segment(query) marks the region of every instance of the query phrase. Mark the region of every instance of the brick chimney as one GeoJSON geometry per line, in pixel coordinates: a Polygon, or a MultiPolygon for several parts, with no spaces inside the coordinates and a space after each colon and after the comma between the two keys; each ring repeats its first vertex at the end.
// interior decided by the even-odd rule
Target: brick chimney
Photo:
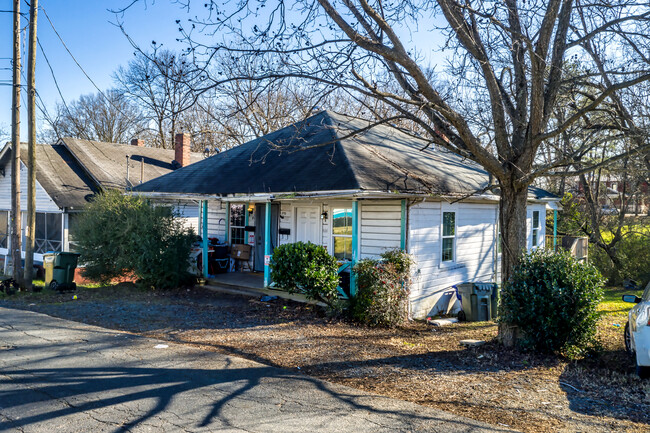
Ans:
{"type": "Polygon", "coordinates": [[[186,166],[190,164],[190,156],[191,138],[190,134],[184,133],[179,133],[175,135],[175,161],[182,167],[186,166]]]}
{"type": "Polygon", "coordinates": [[[131,140],[131,145],[134,146],[140,147],[144,147],[144,140],[135,138],[131,140]]]}

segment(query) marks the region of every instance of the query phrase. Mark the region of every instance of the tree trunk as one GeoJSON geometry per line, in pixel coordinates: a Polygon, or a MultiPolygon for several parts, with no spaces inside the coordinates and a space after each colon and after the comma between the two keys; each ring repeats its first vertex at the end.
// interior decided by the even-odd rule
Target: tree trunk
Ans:
{"type": "MultiPolygon", "coordinates": [[[[502,250],[501,275],[501,282],[502,286],[512,275],[514,267],[519,264],[521,256],[526,251],[526,222],[527,188],[519,189],[501,185],[500,213],[499,211],[500,219],[502,250]]],[[[519,337],[518,330],[512,325],[505,323],[499,323],[499,338],[504,345],[512,347],[519,337]]]]}
{"type": "Polygon", "coordinates": [[[12,109],[12,177],[11,187],[12,191],[11,224],[11,247],[12,269],[12,276],[16,281],[20,283],[22,279],[21,264],[21,233],[20,192],[20,170],[21,166],[20,157],[20,72],[21,65],[20,44],[20,0],[14,0],[13,47],[13,76],[12,109]]]}
{"type": "Polygon", "coordinates": [[[31,0],[30,5],[30,21],[28,63],[28,156],[27,168],[28,170],[27,189],[27,214],[25,256],[24,278],[23,285],[25,289],[32,289],[33,263],[33,257],[35,246],[35,217],[36,213],[35,186],[36,181],[35,174],[36,170],[35,165],[36,156],[35,99],[35,69],[37,34],[36,36],[37,18],[38,0],[31,0]]]}

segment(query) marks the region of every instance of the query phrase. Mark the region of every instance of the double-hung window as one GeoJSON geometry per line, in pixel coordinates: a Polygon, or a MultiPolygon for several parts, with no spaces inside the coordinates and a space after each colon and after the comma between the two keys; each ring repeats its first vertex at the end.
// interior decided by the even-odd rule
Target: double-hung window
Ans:
{"type": "Polygon", "coordinates": [[[456,225],[455,220],[455,212],[442,212],[442,240],[441,263],[453,263],[455,259],[456,225]]]}
{"type": "Polygon", "coordinates": [[[244,244],[245,242],[244,236],[245,226],[245,216],[246,208],[244,204],[230,204],[230,218],[229,222],[230,232],[230,244],[244,244]]]}
{"type": "Polygon", "coordinates": [[[352,260],[352,208],[334,208],[332,211],[332,229],[333,243],[334,257],[340,260],[352,260]]]}
{"type": "Polygon", "coordinates": [[[0,248],[8,248],[8,244],[9,226],[8,228],[9,220],[9,211],[0,211],[0,248]]]}
{"type": "Polygon", "coordinates": [[[532,247],[534,248],[538,246],[539,245],[540,223],[539,219],[540,217],[540,212],[538,211],[533,211],[532,216],[532,247]]]}

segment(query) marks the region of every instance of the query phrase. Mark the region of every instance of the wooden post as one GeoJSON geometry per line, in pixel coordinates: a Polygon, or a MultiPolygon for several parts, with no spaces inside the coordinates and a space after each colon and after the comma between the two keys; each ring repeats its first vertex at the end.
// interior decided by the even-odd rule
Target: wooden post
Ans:
{"type": "Polygon", "coordinates": [[[36,156],[36,123],[35,100],[35,66],[36,58],[37,28],[37,20],[38,0],[30,0],[30,12],[28,60],[28,147],[27,170],[27,213],[24,280],[24,286],[27,290],[32,288],[33,264],[35,245],[35,226],[36,204],[35,196],[36,170],[35,166],[36,156]]]}
{"type": "Polygon", "coordinates": [[[354,267],[359,257],[359,232],[358,228],[359,224],[359,204],[357,200],[352,201],[352,258],[350,268],[350,295],[355,297],[357,286],[356,275],[354,271],[354,267]]]}
{"type": "Polygon", "coordinates": [[[19,282],[22,280],[21,263],[21,222],[20,197],[21,193],[20,186],[20,170],[21,166],[20,155],[20,74],[21,63],[20,42],[20,0],[14,0],[13,5],[14,7],[13,12],[14,16],[13,27],[13,76],[12,109],[12,173],[11,188],[12,192],[11,213],[11,246],[12,268],[12,275],[15,280],[19,282]]]}
{"type": "Polygon", "coordinates": [[[209,275],[208,246],[208,201],[203,199],[202,204],[202,230],[203,250],[202,255],[203,271],[203,275],[206,279],[209,275]]]}
{"type": "Polygon", "coordinates": [[[268,287],[271,283],[270,272],[271,244],[271,203],[267,201],[265,205],[265,228],[264,251],[264,287],[268,287]]]}

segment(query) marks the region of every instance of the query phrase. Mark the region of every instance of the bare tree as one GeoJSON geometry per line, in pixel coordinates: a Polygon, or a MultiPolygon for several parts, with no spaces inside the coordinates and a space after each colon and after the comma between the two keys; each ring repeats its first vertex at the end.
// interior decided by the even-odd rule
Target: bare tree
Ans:
{"type": "MultiPolygon", "coordinates": [[[[411,0],[396,2],[360,0],[296,0],[292,3],[240,0],[234,4],[211,1],[205,2],[205,16],[190,20],[187,30],[180,24],[190,52],[201,66],[202,73],[209,75],[209,66],[219,52],[228,52],[241,64],[266,56],[275,56],[268,67],[240,77],[209,76],[198,90],[207,90],[235,80],[271,81],[288,77],[309,79],[321,85],[335,87],[382,101],[425,132],[431,143],[479,163],[494,177],[496,184],[485,187],[499,189],[503,251],[502,260],[503,278],[507,280],[525,248],[527,190],[536,178],[571,167],[574,155],[559,155],[551,162],[539,163],[541,144],[560,135],[589,113],[594,112],[617,91],[637,86],[650,79],[647,60],[650,11],[648,2],[635,0],[543,0],[490,2],[466,0],[411,0]],[[553,118],[560,90],[583,76],[597,78],[599,85],[593,99],[560,123],[553,118]],[[441,72],[429,67],[428,42],[418,46],[409,35],[410,29],[427,30],[446,38],[448,68],[441,72]],[[590,53],[586,44],[596,40],[608,40],[608,51],[590,53]],[[572,57],[578,60],[579,74],[565,74],[568,61],[572,57]],[[615,79],[607,81],[597,72],[599,61],[607,74],[615,79]]],[[[594,165],[564,173],[575,175],[594,170],[594,165]]],[[[503,327],[502,336],[508,339],[508,327],[503,327]]]]}
{"type": "Polygon", "coordinates": [[[102,93],[83,95],[77,100],[69,104],[57,104],[56,117],[49,119],[50,137],[51,141],[67,136],[90,140],[119,143],[125,143],[131,138],[138,136],[148,129],[146,120],[138,108],[119,92],[115,90],[109,90],[102,93]]]}
{"type": "Polygon", "coordinates": [[[119,91],[135,105],[140,107],[144,117],[150,122],[150,126],[156,134],[155,147],[173,148],[175,134],[178,130],[180,121],[184,112],[193,106],[195,102],[195,95],[192,88],[196,81],[195,69],[187,63],[184,56],[176,54],[170,51],[159,49],[150,53],[136,52],[136,57],[125,67],[120,67],[114,75],[119,91]]]}
{"type": "MultiPolygon", "coordinates": [[[[628,35],[638,35],[637,44],[647,48],[649,5],[625,0],[596,1],[585,4],[572,0],[535,0],[524,3],[508,0],[504,2],[460,2],[453,0],[390,2],[360,0],[318,1],[298,0],[291,6],[301,14],[286,14],[285,3],[264,3],[264,7],[242,0],[235,6],[208,1],[209,16],[191,23],[204,29],[203,35],[227,31],[233,43],[214,42],[185,33],[190,49],[198,59],[208,62],[215,58],[214,50],[230,52],[241,64],[266,55],[281,56],[276,65],[238,78],[260,81],[290,76],[311,79],[323,85],[344,88],[361,95],[378,99],[424,130],[432,143],[478,162],[495,177],[501,195],[500,210],[504,244],[503,275],[507,279],[525,247],[527,189],[537,177],[567,165],[570,154],[544,165],[537,164],[541,144],[565,131],[585,114],[595,110],[616,91],[637,85],[649,79],[650,73],[637,53],[634,60],[611,57],[604,67],[618,78],[611,83],[603,82],[594,99],[560,124],[551,119],[560,88],[577,77],[564,74],[568,55],[579,56],[582,75],[593,75],[594,61],[585,50],[585,41],[608,37],[611,47],[629,46],[628,35]],[[447,36],[447,45],[453,54],[448,56],[450,68],[442,74],[435,74],[418,48],[402,35],[419,26],[447,36]],[[262,16],[271,17],[262,25],[258,24],[262,16]]],[[[234,79],[211,76],[210,87],[219,86],[234,79]]]]}

